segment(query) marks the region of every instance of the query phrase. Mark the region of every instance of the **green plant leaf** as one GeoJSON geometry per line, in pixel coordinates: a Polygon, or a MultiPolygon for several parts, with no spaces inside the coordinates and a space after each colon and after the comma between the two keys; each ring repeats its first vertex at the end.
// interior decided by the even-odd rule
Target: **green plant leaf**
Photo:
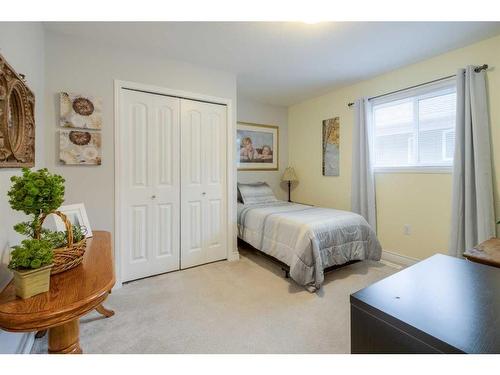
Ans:
{"type": "Polygon", "coordinates": [[[11,180],[13,184],[8,192],[9,202],[12,208],[15,210],[21,211],[28,215],[33,215],[37,217],[41,214],[47,214],[57,209],[64,201],[64,180],[60,175],[52,174],[45,168],[34,172],[24,167],[22,176],[12,176],[11,180]]]}
{"type": "Polygon", "coordinates": [[[31,239],[27,239],[22,241],[21,245],[13,247],[11,254],[11,259],[8,267],[11,269],[34,269],[51,264],[53,259],[53,252],[50,242],[43,240],[31,239]]]}

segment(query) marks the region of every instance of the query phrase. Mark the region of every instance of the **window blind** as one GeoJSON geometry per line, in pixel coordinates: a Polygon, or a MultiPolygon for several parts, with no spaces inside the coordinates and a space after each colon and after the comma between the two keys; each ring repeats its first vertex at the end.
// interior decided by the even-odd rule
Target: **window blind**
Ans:
{"type": "Polygon", "coordinates": [[[455,131],[456,89],[453,82],[435,84],[416,90],[409,90],[395,97],[385,98],[372,103],[373,145],[375,167],[414,167],[437,166],[451,166],[453,159],[455,131]]]}

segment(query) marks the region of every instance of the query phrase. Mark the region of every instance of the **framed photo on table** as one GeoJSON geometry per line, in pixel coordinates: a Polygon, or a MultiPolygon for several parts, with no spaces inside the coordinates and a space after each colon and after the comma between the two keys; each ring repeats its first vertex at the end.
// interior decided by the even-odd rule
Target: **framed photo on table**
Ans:
{"type": "Polygon", "coordinates": [[[279,126],[237,122],[237,151],[238,171],[278,170],[279,166],[279,126]]]}
{"type": "MultiPolygon", "coordinates": [[[[89,220],[83,203],[78,203],[80,204],[76,204],[61,206],[58,210],[65,214],[70,221],[74,225],[79,225],[85,228],[87,232],[86,237],[88,238],[93,236],[89,220]]],[[[50,215],[54,218],[57,231],[64,231],[66,230],[65,226],[63,222],[59,217],[55,215],[50,215]]]]}

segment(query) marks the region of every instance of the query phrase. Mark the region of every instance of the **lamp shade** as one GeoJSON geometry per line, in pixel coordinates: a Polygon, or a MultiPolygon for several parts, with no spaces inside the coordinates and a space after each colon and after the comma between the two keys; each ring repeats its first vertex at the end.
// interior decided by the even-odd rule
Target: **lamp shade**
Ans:
{"type": "Polygon", "coordinates": [[[281,178],[282,181],[288,181],[292,182],[294,181],[298,181],[298,179],[293,168],[294,167],[287,167],[284,172],[281,178]]]}

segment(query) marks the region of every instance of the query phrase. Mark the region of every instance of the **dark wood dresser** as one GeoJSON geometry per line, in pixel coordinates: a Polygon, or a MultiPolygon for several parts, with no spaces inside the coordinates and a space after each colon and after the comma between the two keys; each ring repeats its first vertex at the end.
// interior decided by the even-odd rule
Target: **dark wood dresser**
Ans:
{"type": "Polygon", "coordinates": [[[360,353],[500,353],[500,269],[448,256],[437,254],[351,295],[351,352],[355,354],[360,353]]]}

